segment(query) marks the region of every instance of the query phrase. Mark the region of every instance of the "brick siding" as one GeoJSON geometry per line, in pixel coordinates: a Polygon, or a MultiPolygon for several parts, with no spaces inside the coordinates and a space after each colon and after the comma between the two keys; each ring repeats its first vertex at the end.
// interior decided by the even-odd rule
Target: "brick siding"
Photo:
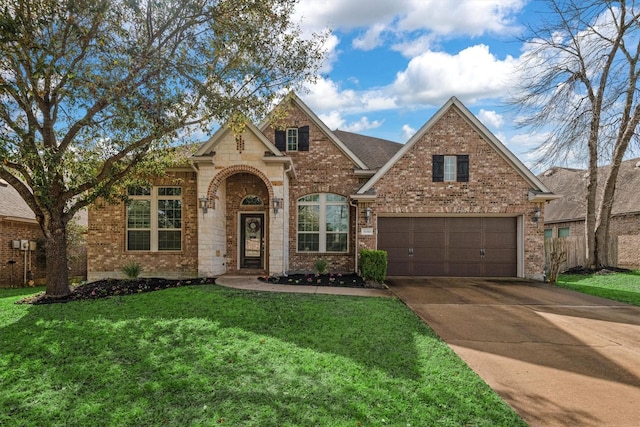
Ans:
{"type": "MultiPolygon", "coordinates": [[[[544,264],[543,241],[543,226],[529,220],[529,214],[536,205],[528,201],[529,185],[483,138],[453,107],[440,118],[374,186],[377,197],[371,205],[374,214],[371,224],[375,224],[377,215],[443,215],[470,214],[480,216],[495,215],[516,216],[524,213],[524,277],[541,277],[544,264]],[[469,154],[469,182],[432,182],[432,155],[456,155],[469,154]]],[[[363,248],[376,248],[375,232],[373,236],[359,236],[359,245],[363,248]]],[[[361,221],[360,226],[364,227],[364,209],[368,205],[363,205],[360,214],[361,221]]]]}
{"type": "MultiPolygon", "coordinates": [[[[309,145],[309,151],[287,152],[286,154],[292,158],[297,174],[297,178],[289,182],[289,224],[290,236],[288,245],[289,257],[289,270],[293,272],[313,272],[315,260],[322,259],[327,260],[329,272],[353,272],[355,268],[355,208],[349,207],[350,227],[351,232],[349,236],[348,252],[339,254],[331,253],[303,253],[297,251],[297,200],[306,195],[318,193],[332,193],[347,197],[355,193],[362,183],[354,173],[355,164],[308,118],[304,112],[297,108],[291,107],[287,119],[287,125],[293,127],[310,126],[309,145]]],[[[275,130],[270,127],[263,133],[275,144],[275,130]]]]}
{"type": "Polygon", "coordinates": [[[126,251],[126,207],[124,202],[109,203],[102,201],[95,204],[89,210],[89,231],[87,239],[88,281],[109,277],[123,277],[121,267],[131,260],[139,262],[143,268],[142,276],[149,277],[157,276],[164,277],[196,277],[198,265],[197,252],[197,238],[198,204],[196,192],[196,173],[186,172],[168,172],[161,178],[157,179],[152,183],[156,186],[182,186],[182,250],[175,252],[156,251],[158,252],[126,251]]]}

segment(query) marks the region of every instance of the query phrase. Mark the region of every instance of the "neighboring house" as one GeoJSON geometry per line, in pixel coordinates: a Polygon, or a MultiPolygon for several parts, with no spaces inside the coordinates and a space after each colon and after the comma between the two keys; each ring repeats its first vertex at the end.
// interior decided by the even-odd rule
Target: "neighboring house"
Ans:
{"type": "MultiPolygon", "coordinates": [[[[559,237],[584,236],[586,208],[586,190],[588,175],[587,170],[553,167],[539,176],[540,180],[552,191],[562,197],[547,206],[544,219],[546,238],[559,237]]],[[[618,176],[610,226],[610,234],[618,237],[618,267],[640,268],[640,191],[640,158],[622,162],[618,176]]],[[[599,184],[598,190],[602,190],[603,180],[608,173],[609,166],[603,166],[598,170],[599,184]]],[[[598,203],[601,196],[601,191],[598,195],[598,203]]]]}
{"type": "Polygon", "coordinates": [[[360,249],[385,249],[389,255],[388,275],[491,276],[542,278],[544,265],[543,226],[535,212],[544,213],[544,203],[555,196],[454,97],[449,100],[405,145],[340,131],[332,131],[294,94],[284,105],[288,111],[285,124],[276,128],[268,121],[259,126],[248,124],[242,134],[236,136],[226,127],[221,128],[190,157],[191,167],[170,169],[149,188],[130,188],[128,203],[100,203],[89,211],[88,262],[89,280],[121,276],[121,267],[130,260],[141,262],[146,276],[214,276],[224,274],[281,274],[289,272],[312,272],[315,260],[325,259],[331,272],[357,272],[360,249]]]}
{"type": "MultiPolygon", "coordinates": [[[[5,181],[0,179],[0,286],[20,286],[29,282],[28,278],[33,278],[35,284],[40,285],[45,284],[46,270],[46,261],[44,245],[44,236],[33,212],[16,190],[5,181]]],[[[69,264],[69,276],[78,279],[85,279],[87,274],[85,233],[87,222],[87,210],[82,210],[72,220],[77,224],[74,243],[68,246],[69,264]]]]}
{"type": "Polygon", "coordinates": [[[45,275],[45,267],[42,247],[38,248],[38,243],[42,243],[43,235],[40,227],[36,220],[33,212],[13,187],[9,185],[4,180],[0,180],[0,286],[20,286],[28,282],[29,272],[33,275],[33,279],[42,279],[45,275]]]}

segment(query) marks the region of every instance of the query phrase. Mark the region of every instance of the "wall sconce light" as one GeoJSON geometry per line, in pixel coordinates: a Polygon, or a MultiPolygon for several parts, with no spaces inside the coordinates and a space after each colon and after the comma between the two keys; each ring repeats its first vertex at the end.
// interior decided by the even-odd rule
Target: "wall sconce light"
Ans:
{"type": "Polygon", "coordinates": [[[532,219],[531,217],[532,222],[536,223],[538,222],[541,215],[541,212],[539,208],[537,207],[535,207],[533,211],[532,219]]]}
{"type": "Polygon", "coordinates": [[[282,199],[280,198],[274,197],[273,200],[273,211],[274,215],[277,215],[280,208],[280,206],[282,199]]]}
{"type": "Polygon", "coordinates": [[[209,205],[209,199],[206,197],[203,197],[199,198],[199,203],[201,210],[202,208],[203,213],[207,213],[209,205]]]}
{"type": "Polygon", "coordinates": [[[371,221],[372,215],[372,209],[371,207],[367,207],[365,210],[365,220],[367,225],[369,225],[371,221]]]}

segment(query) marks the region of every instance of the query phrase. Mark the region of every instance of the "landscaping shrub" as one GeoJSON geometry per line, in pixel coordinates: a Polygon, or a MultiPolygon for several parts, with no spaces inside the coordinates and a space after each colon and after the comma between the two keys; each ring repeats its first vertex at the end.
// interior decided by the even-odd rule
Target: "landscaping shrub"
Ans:
{"type": "Polygon", "coordinates": [[[380,250],[362,250],[360,253],[360,275],[366,280],[374,281],[382,284],[386,276],[387,268],[387,252],[380,250]]]}
{"type": "Polygon", "coordinates": [[[127,278],[131,279],[135,279],[136,278],[141,274],[142,270],[142,266],[138,262],[134,261],[130,261],[124,265],[121,269],[124,274],[125,274],[127,278]]]}

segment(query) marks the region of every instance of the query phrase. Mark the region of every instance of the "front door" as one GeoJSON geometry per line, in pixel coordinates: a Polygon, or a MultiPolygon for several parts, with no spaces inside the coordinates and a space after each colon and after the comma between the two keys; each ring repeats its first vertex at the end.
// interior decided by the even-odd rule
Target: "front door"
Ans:
{"type": "Polygon", "coordinates": [[[241,228],[240,251],[240,268],[262,269],[264,265],[264,213],[245,213],[240,215],[241,228]]]}

